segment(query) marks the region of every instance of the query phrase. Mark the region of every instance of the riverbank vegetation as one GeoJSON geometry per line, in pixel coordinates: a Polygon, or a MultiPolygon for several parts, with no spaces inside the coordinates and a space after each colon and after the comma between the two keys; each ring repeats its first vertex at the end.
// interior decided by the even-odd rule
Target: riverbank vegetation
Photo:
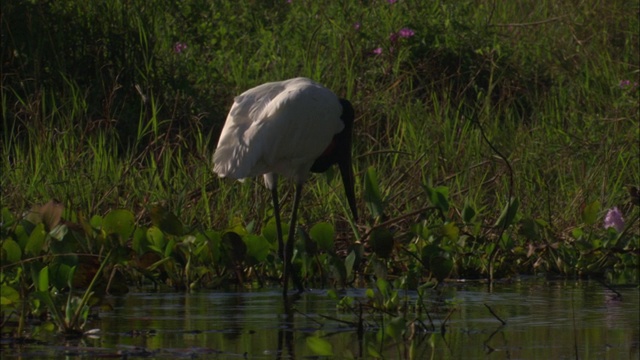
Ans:
{"type": "MultiPolygon", "coordinates": [[[[2,170],[1,272],[3,323],[13,314],[51,312],[61,332],[79,332],[92,298],[88,294],[119,293],[132,286],[172,287],[181,291],[234,286],[253,287],[277,285],[283,269],[277,253],[270,195],[259,179],[239,183],[214,177],[210,159],[233,96],[260,83],[300,76],[312,78],[353,102],[356,112],[354,154],[360,222],[351,222],[336,172],[313,177],[305,191],[295,263],[307,283],[323,287],[372,286],[382,278],[409,290],[448,279],[509,277],[521,274],[598,277],[613,284],[638,282],[640,151],[638,2],[558,1],[491,2],[487,1],[167,1],[32,1],[2,2],[2,125],[1,134],[2,170]],[[51,296],[51,290],[81,289],[83,293],[61,299],[51,296]]],[[[285,215],[292,195],[290,182],[281,182],[285,215]]]]}

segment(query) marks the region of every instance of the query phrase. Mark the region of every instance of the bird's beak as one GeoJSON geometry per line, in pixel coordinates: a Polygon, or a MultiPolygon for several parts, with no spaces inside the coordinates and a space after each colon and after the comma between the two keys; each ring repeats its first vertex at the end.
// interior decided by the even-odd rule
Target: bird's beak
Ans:
{"type": "Polygon", "coordinates": [[[339,168],[343,182],[345,192],[351,211],[353,215],[354,221],[358,221],[358,216],[357,212],[354,186],[355,182],[353,170],[352,166],[351,147],[351,139],[349,139],[349,143],[346,149],[346,153],[338,162],[339,168]]]}

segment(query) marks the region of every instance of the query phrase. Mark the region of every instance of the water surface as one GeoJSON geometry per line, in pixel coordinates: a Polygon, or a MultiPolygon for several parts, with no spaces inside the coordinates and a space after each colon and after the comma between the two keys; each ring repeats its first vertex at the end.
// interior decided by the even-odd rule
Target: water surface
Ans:
{"type": "MultiPolygon", "coordinates": [[[[315,335],[331,343],[335,358],[370,357],[372,349],[388,358],[447,359],[638,359],[640,355],[639,291],[637,287],[615,288],[619,295],[596,282],[574,281],[546,281],[536,280],[497,284],[490,288],[485,284],[448,284],[422,300],[421,313],[416,313],[415,306],[419,301],[415,292],[408,292],[405,299],[408,306],[405,318],[418,321],[396,340],[379,341],[379,337],[390,320],[379,312],[363,311],[363,335],[358,337],[359,315],[357,311],[341,311],[322,289],[305,292],[286,312],[279,289],[238,292],[204,291],[189,294],[179,293],[130,293],[125,296],[109,299],[114,310],[101,312],[88,326],[100,330],[99,336],[66,343],[60,339],[42,336],[42,343],[19,347],[3,345],[0,353],[3,359],[52,358],[83,359],[117,357],[159,359],[179,358],[200,359],[267,359],[308,358],[314,355],[306,339],[315,335]]],[[[364,290],[349,290],[342,293],[366,304],[364,290]]]]}

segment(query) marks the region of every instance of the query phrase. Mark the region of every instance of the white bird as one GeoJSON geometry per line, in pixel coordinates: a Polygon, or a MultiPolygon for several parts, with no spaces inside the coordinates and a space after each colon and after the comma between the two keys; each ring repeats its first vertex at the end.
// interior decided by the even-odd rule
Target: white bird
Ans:
{"type": "MultiPolygon", "coordinates": [[[[312,172],[324,172],[334,164],[338,164],[349,205],[355,221],[357,216],[351,155],[352,131],[355,111],[349,101],[337,97],[332,91],[309,79],[300,77],[283,81],[266,83],[248,90],[236,97],[226,120],[213,158],[214,170],[219,176],[242,180],[248,177],[263,175],[266,187],[271,190],[278,236],[278,254],[284,261],[284,295],[286,297],[291,265],[297,213],[303,185],[312,172]],[[287,244],[283,247],[283,236],[281,227],[277,189],[278,174],[293,179],[296,188],[287,244]]],[[[303,288],[294,271],[293,282],[301,293],[303,288]]]]}

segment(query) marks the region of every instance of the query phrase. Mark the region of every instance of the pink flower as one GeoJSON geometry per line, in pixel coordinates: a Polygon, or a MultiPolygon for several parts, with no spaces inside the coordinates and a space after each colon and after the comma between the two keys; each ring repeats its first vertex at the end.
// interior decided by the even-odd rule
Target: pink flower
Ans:
{"type": "Polygon", "coordinates": [[[388,0],[388,3],[390,4],[394,4],[398,1],[396,0],[388,0]]]}
{"type": "Polygon", "coordinates": [[[360,22],[356,22],[355,24],[354,22],[354,26],[353,24],[355,30],[359,30],[361,26],[361,23],[360,22]]]}
{"type": "Polygon", "coordinates": [[[173,47],[174,52],[176,53],[180,53],[185,50],[187,49],[187,45],[184,43],[180,42],[176,42],[173,47]]]}
{"type": "Polygon", "coordinates": [[[614,208],[609,209],[605,217],[604,224],[605,229],[613,227],[618,233],[623,231],[625,225],[623,217],[621,213],[617,207],[612,207],[614,208]]]}
{"type": "Polygon", "coordinates": [[[372,51],[373,54],[378,55],[382,54],[382,48],[380,47],[377,48],[372,51]]]}
{"type": "Polygon", "coordinates": [[[414,30],[404,27],[406,28],[403,28],[398,31],[398,35],[403,38],[409,38],[415,35],[415,34],[414,30]]]}
{"type": "Polygon", "coordinates": [[[395,42],[396,42],[398,38],[398,34],[396,33],[391,33],[389,37],[390,42],[394,43],[395,42]]]}

